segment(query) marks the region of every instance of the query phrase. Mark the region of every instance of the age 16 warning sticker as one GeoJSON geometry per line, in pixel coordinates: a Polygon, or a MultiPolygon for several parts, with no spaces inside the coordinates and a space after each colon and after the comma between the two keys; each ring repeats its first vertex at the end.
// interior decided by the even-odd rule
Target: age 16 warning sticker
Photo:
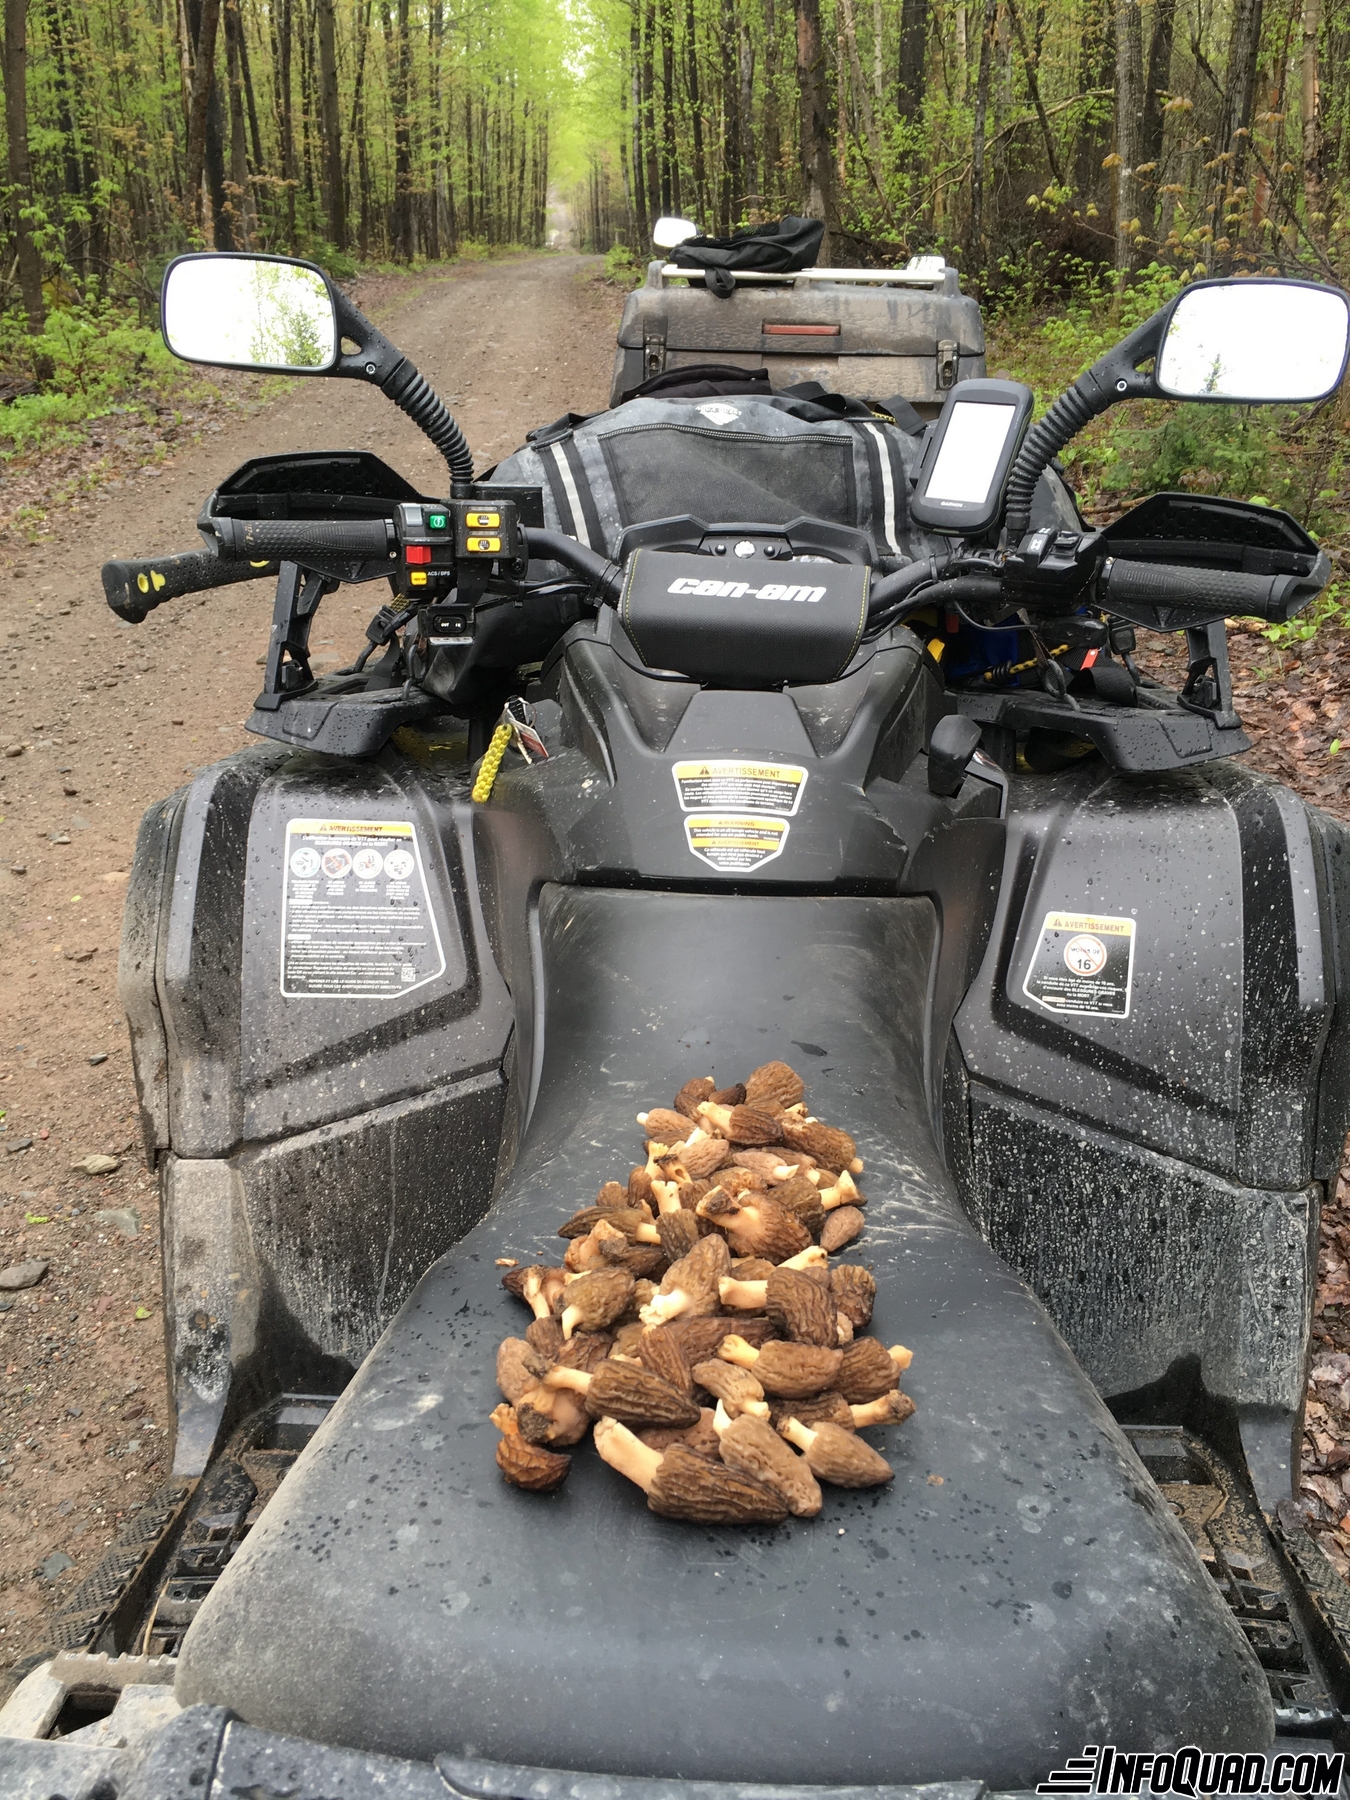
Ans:
{"type": "Polygon", "coordinates": [[[1060,1014],[1093,1015],[1124,1018],[1129,1017],[1135,932],[1135,921],[1130,918],[1063,912],[1046,913],[1039,941],[1023,985],[1025,995],[1047,1009],[1060,1014]]]}
{"type": "Polygon", "coordinates": [[[446,967],[438,931],[429,903],[415,827],[411,822],[296,819],[287,824],[282,922],[281,993],[287,998],[384,998],[406,993],[440,976],[446,967]]]}
{"type": "Polygon", "coordinates": [[[672,771],[683,812],[716,809],[759,811],[789,816],[796,814],[808,776],[802,766],[748,760],[706,758],[675,762],[672,771]]]}
{"type": "Polygon", "coordinates": [[[684,823],[688,846],[692,853],[720,873],[736,873],[754,870],[781,854],[790,830],[787,820],[761,816],[714,813],[687,816],[684,823]]]}

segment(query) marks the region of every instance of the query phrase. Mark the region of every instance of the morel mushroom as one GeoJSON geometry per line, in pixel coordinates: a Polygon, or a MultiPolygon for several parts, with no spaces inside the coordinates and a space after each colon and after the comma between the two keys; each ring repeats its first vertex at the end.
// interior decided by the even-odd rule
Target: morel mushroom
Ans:
{"type": "Polygon", "coordinates": [[[536,1385],[547,1370],[547,1361],[524,1339],[509,1337],[499,1345],[496,1357],[496,1378],[499,1389],[507,1401],[513,1405],[536,1385]]]}
{"type": "Polygon", "coordinates": [[[715,1234],[701,1239],[690,1253],[672,1265],[662,1280],[659,1292],[642,1311],[643,1323],[655,1326],[680,1316],[712,1316],[719,1308],[718,1284],[721,1277],[729,1273],[730,1257],[725,1240],[715,1234]]]}
{"type": "Polygon", "coordinates": [[[674,1110],[685,1115],[690,1120],[696,1119],[699,1104],[710,1097],[715,1091],[715,1083],[711,1077],[705,1076],[692,1079],[684,1084],[675,1097],[674,1110]]]}
{"type": "Polygon", "coordinates": [[[593,1373],[557,1367],[548,1372],[541,1383],[545,1389],[568,1389],[583,1396],[585,1407],[592,1419],[607,1414],[625,1423],[686,1428],[697,1423],[700,1409],[685,1395],[643,1366],[609,1359],[599,1364],[593,1373]]]}
{"type": "Polygon", "coordinates": [[[831,1183],[822,1181],[819,1190],[819,1198],[823,1211],[829,1212],[847,1206],[862,1208],[866,1203],[866,1199],[859,1191],[848,1170],[843,1170],[831,1183]]]}
{"type": "Polygon", "coordinates": [[[759,1107],[743,1105],[719,1105],[714,1101],[705,1101],[698,1107],[699,1121],[706,1121],[712,1131],[734,1144],[758,1147],[779,1143],[783,1140],[783,1124],[776,1114],[759,1107]]]}
{"type": "Polygon", "coordinates": [[[908,1365],[908,1353],[899,1345],[888,1351],[876,1338],[865,1337],[857,1339],[844,1350],[838,1378],[833,1384],[849,1403],[863,1403],[877,1398],[898,1385],[901,1370],[908,1365]],[[903,1363],[900,1354],[907,1358],[903,1363]]]}
{"type": "Polygon", "coordinates": [[[801,1077],[786,1063],[775,1061],[763,1065],[752,1071],[745,1081],[746,1102],[753,1105],[766,1100],[775,1102],[786,1109],[803,1100],[805,1085],[801,1077]]]}
{"type": "Polygon", "coordinates": [[[838,1344],[838,1305],[831,1287],[823,1286],[806,1273],[778,1267],[765,1282],[765,1308],[768,1315],[779,1327],[785,1337],[799,1344],[833,1346],[838,1344]]]}
{"type": "Polygon", "coordinates": [[[685,1428],[659,1427],[641,1427],[636,1433],[642,1443],[648,1447],[662,1453],[678,1442],[699,1453],[717,1459],[720,1454],[720,1443],[712,1409],[704,1407],[700,1411],[698,1424],[685,1428]]]}
{"type": "Polygon", "coordinates": [[[577,1276],[567,1282],[561,1294],[562,1306],[559,1315],[564,1338],[570,1338],[574,1330],[602,1331],[620,1317],[632,1300],[635,1284],[633,1275],[625,1268],[609,1268],[577,1276]]]}
{"type": "Polygon", "coordinates": [[[696,1364],[692,1371],[693,1380],[702,1388],[715,1397],[731,1418],[744,1413],[766,1420],[770,1418],[770,1410],[760,1383],[750,1371],[715,1357],[696,1364]]]}
{"type": "Polygon", "coordinates": [[[514,1410],[509,1406],[499,1406],[492,1415],[492,1421],[503,1434],[497,1446],[496,1460],[504,1478],[509,1484],[533,1492],[550,1492],[562,1484],[570,1470],[571,1457],[553,1453],[526,1441],[520,1434],[514,1410]]]}
{"type": "Polygon", "coordinates": [[[819,1121],[801,1122],[785,1116],[779,1123],[779,1141],[785,1142],[789,1149],[804,1152],[820,1167],[835,1173],[848,1169],[857,1154],[855,1142],[848,1133],[825,1125],[819,1121]]]}
{"type": "Polygon", "coordinates": [[[865,1225],[864,1215],[856,1205],[850,1204],[831,1210],[818,1231],[818,1240],[821,1248],[832,1255],[860,1237],[865,1225]]]}
{"type": "Polygon", "coordinates": [[[719,1186],[703,1197],[696,1208],[697,1216],[708,1221],[731,1242],[740,1256],[763,1256],[776,1265],[812,1245],[810,1234],[802,1224],[767,1195],[753,1192],[732,1195],[719,1186]]]}
{"type": "Polygon", "coordinates": [[[696,1131],[693,1137],[684,1143],[681,1150],[680,1162],[690,1177],[696,1180],[706,1178],[727,1163],[732,1153],[732,1147],[726,1139],[696,1131]]]}
{"type": "Polygon", "coordinates": [[[784,1440],[762,1419],[743,1414],[720,1428],[720,1449],[722,1461],[737,1473],[755,1480],[779,1493],[794,1517],[814,1517],[820,1512],[823,1502],[819,1485],[807,1462],[788,1448],[784,1440]]]}
{"type": "Polygon", "coordinates": [[[779,1427],[780,1435],[802,1451],[810,1468],[819,1479],[836,1486],[856,1488],[878,1485],[893,1479],[894,1471],[884,1458],[855,1434],[825,1421],[811,1429],[795,1417],[787,1420],[779,1427]]]}
{"type": "Polygon", "coordinates": [[[787,1517],[788,1508],[777,1492],[678,1442],[662,1453],[650,1448],[619,1422],[602,1417],[595,1429],[596,1447],[603,1460],[647,1492],[649,1508],[662,1516],[708,1524],[777,1523],[787,1517]]]}
{"type": "Polygon", "coordinates": [[[556,1299],[560,1296],[567,1279],[567,1273],[565,1269],[534,1265],[522,1273],[519,1293],[534,1313],[537,1320],[551,1315],[556,1299]]]}
{"type": "Polygon", "coordinates": [[[560,1323],[551,1315],[546,1318],[533,1320],[525,1332],[526,1341],[547,1363],[555,1360],[564,1342],[560,1323]]]}
{"type": "Polygon", "coordinates": [[[578,1397],[570,1392],[548,1388],[541,1383],[520,1397],[515,1407],[517,1423],[521,1435],[531,1444],[569,1447],[581,1441],[593,1422],[578,1397]]]}
{"type": "Polygon", "coordinates": [[[669,1212],[662,1212],[657,1221],[657,1227],[663,1252],[673,1265],[692,1251],[699,1241],[701,1235],[698,1221],[694,1213],[682,1207],[669,1212]]]}
{"type": "Polygon", "coordinates": [[[752,1371],[766,1394],[787,1398],[798,1398],[818,1393],[835,1385],[845,1353],[837,1349],[772,1340],[756,1351],[742,1336],[733,1335],[724,1339],[717,1353],[721,1359],[752,1371]]]}
{"type": "Polygon", "coordinates": [[[788,1418],[795,1417],[808,1426],[814,1426],[821,1422],[831,1422],[850,1432],[857,1428],[853,1410],[843,1396],[831,1389],[817,1395],[789,1400],[775,1400],[770,1403],[770,1421],[777,1430],[788,1418]]]}
{"type": "Polygon", "coordinates": [[[835,1306],[850,1319],[855,1328],[863,1328],[871,1321],[876,1292],[876,1280],[869,1271],[860,1265],[840,1264],[830,1270],[829,1287],[835,1306]]]}
{"type": "Polygon", "coordinates": [[[696,1121],[680,1111],[657,1107],[637,1115],[637,1123],[643,1126],[648,1140],[669,1146],[683,1143],[696,1128],[696,1121]]]}
{"type": "Polygon", "coordinates": [[[644,1327],[637,1343],[637,1353],[644,1367],[686,1396],[692,1392],[692,1377],[690,1367],[677,1338],[659,1327],[644,1327]]]}

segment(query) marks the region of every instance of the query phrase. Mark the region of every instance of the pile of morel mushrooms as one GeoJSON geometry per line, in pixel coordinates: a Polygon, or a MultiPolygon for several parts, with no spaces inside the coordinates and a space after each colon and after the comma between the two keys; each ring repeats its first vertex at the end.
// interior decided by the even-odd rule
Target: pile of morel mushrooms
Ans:
{"type": "Polygon", "coordinates": [[[507,1482],[538,1493],[557,1489],[570,1470],[569,1450],[592,1428],[601,1459],[644,1490],[652,1512],[703,1523],[761,1523],[816,1515],[822,1507],[821,1482],[855,1489],[889,1481],[894,1471],[858,1429],[903,1422],[915,1409],[898,1384],[912,1353],[867,1335],[877,1285],[866,1267],[830,1259],[860,1236],[865,1202],[853,1178],[863,1170],[852,1137],[808,1114],[802,1079],[783,1062],[770,1062],[733,1087],[717,1090],[710,1076],[689,1080],[667,1107],[640,1113],[649,1155],[624,1184],[612,1180],[558,1232],[569,1243],[561,1267],[512,1268],[502,1284],[535,1314],[523,1338],[507,1337],[498,1350],[496,1374],[505,1401],[491,1416],[501,1434],[496,1460],[507,1482]]]}

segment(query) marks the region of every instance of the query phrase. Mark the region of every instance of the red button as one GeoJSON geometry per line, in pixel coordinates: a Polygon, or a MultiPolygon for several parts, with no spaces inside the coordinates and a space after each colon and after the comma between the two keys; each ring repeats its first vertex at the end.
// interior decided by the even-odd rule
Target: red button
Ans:
{"type": "Polygon", "coordinates": [[[431,563],[432,557],[432,551],[430,546],[410,545],[406,549],[406,560],[409,565],[427,565],[431,563]]]}

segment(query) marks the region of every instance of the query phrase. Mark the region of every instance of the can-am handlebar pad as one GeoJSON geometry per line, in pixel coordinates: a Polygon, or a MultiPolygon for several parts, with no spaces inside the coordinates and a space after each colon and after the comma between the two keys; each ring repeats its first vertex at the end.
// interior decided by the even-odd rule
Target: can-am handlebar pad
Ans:
{"type": "Polygon", "coordinates": [[[387,557],[397,544],[392,526],[382,520],[359,520],[317,521],[215,518],[208,525],[218,538],[220,560],[230,562],[276,559],[303,564],[311,558],[364,560],[387,557]]]}
{"type": "Polygon", "coordinates": [[[107,602],[115,614],[130,623],[140,623],[154,608],[176,597],[277,574],[278,563],[267,559],[254,564],[222,563],[213,550],[200,547],[194,550],[156,558],[111,560],[102,565],[102,582],[107,602]]]}
{"type": "Polygon", "coordinates": [[[1255,617],[1274,622],[1284,622],[1312,597],[1308,582],[1290,574],[1267,576],[1186,565],[1175,565],[1111,558],[1104,566],[1099,586],[1104,606],[1109,610],[1115,605],[1209,608],[1226,615],[1255,617]]]}

